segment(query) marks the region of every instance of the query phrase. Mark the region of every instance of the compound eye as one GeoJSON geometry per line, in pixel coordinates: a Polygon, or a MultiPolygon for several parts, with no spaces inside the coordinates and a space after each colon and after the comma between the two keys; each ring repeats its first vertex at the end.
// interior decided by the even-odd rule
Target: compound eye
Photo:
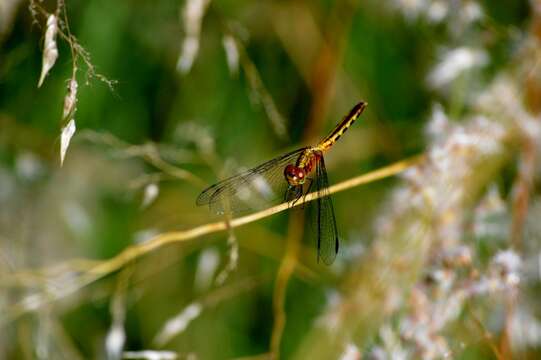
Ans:
{"type": "Polygon", "coordinates": [[[291,185],[299,185],[302,181],[305,175],[303,170],[298,167],[294,165],[291,164],[286,166],[284,170],[284,174],[286,178],[291,185]]]}
{"type": "Polygon", "coordinates": [[[285,176],[289,178],[292,178],[296,176],[296,171],[295,166],[291,165],[287,165],[284,171],[285,176]]]}

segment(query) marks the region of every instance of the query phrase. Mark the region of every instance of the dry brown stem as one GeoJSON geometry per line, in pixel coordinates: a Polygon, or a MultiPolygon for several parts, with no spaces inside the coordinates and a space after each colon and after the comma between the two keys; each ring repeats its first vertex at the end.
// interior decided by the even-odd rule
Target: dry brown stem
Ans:
{"type": "MultiPolygon", "coordinates": [[[[125,267],[151,252],[170,244],[180,243],[206,235],[227,230],[227,220],[207,224],[187,230],[162,233],[146,242],[130,246],[112,258],[103,261],[91,262],[91,266],[80,274],[71,285],[66,286],[62,292],[53,294],[49,293],[33,297],[31,302],[27,299],[16,304],[7,311],[8,317],[4,318],[4,322],[13,320],[28,312],[36,310],[47,304],[69,295],[94,282],[125,267]]],[[[418,164],[423,160],[423,156],[416,156],[379,169],[344,181],[328,188],[331,194],[395,175],[414,165],[418,164]]],[[[290,202],[280,204],[271,208],[245,216],[230,220],[230,227],[233,228],[257,221],[293,207],[299,206],[306,202],[314,200],[320,196],[316,193],[311,193],[294,204],[290,202]]],[[[9,276],[20,277],[19,272],[9,276]]],[[[25,270],[26,274],[31,273],[25,270]]]]}

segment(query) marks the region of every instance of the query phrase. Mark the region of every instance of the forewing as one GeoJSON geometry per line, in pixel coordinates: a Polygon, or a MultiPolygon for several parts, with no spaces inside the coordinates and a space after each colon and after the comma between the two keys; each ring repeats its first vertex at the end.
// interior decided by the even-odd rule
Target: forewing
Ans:
{"type": "Polygon", "coordinates": [[[256,167],[219,182],[204,190],[197,198],[196,204],[200,206],[204,205],[208,205],[211,211],[218,214],[222,214],[230,211],[232,214],[250,210],[258,210],[263,209],[275,203],[282,202],[289,185],[284,176],[284,170],[286,165],[295,163],[301,154],[306,148],[302,148],[266,162],[256,167]]]}
{"type": "Polygon", "coordinates": [[[324,160],[321,153],[318,161],[317,161],[315,181],[316,189],[315,189],[319,196],[317,200],[313,201],[310,205],[313,209],[308,214],[313,218],[308,220],[314,225],[316,233],[318,263],[321,259],[325,264],[329,265],[333,263],[338,252],[339,247],[339,243],[337,227],[334,210],[331,197],[329,191],[329,185],[324,160]]]}

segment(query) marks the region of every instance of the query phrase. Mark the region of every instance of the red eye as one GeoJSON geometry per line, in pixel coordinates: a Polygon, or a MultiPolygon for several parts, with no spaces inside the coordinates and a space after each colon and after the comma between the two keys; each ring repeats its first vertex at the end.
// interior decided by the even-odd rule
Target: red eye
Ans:
{"type": "Polygon", "coordinates": [[[284,172],[285,177],[289,184],[295,186],[302,185],[304,182],[305,173],[304,169],[294,165],[290,164],[285,167],[284,172]]]}
{"type": "Polygon", "coordinates": [[[287,165],[284,171],[285,176],[291,178],[296,176],[296,168],[294,165],[288,164],[290,165],[287,165]]]}

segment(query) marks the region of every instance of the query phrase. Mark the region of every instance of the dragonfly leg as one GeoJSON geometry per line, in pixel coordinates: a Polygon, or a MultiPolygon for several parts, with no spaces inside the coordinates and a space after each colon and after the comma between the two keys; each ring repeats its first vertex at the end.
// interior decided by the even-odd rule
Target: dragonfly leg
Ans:
{"type": "Polygon", "coordinates": [[[288,202],[290,197],[290,194],[292,190],[293,186],[291,185],[290,184],[284,194],[284,198],[283,200],[284,202],[288,202]]]}
{"type": "Polygon", "coordinates": [[[291,206],[295,206],[296,202],[301,198],[303,194],[302,188],[301,184],[297,186],[290,186],[286,192],[285,199],[285,201],[292,201],[291,206]]]}
{"type": "Polygon", "coordinates": [[[303,202],[302,207],[304,210],[304,207],[306,203],[306,196],[310,193],[313,183],[313,179],[311,178],[306,178],[306,181],[309,181],[309,183],[306,190],[303,195],[303,202]]]}

